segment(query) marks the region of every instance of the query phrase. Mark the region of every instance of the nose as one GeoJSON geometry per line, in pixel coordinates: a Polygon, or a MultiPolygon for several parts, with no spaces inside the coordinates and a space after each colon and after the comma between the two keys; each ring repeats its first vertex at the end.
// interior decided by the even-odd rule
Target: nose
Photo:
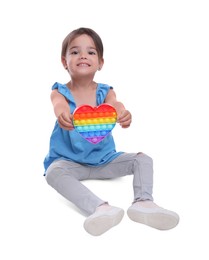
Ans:
{"type": "Polygon", "coordinates": [[[83,52],[81,52],[80,59],[86,59],[86,54],[83,52]]]}

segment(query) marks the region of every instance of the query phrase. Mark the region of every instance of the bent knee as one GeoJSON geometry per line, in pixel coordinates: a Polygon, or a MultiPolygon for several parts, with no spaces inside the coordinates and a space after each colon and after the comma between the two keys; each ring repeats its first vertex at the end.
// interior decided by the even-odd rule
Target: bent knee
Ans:
{"type": "Polygon", "coordinates": [[[45,178],[48,184],[51,185],[52,185],[54,177],[53,179],[53,175],[52,172],[48,171],[49,172],[46,172],[45,178]]]}
{"type": "Polygon", "coordinates": [[[140,152],[137,153],[137,158],[139,158],[139,160],[144,162],[145,163],[153,164],[153,159],[149,156],[144,153],[140,152]]]}
{"type": "Polygon", "coordinates": [[[49,167],[46,172],[45,178],[47,182],[50,186],[54,186],[54,184],[58,178],[60,174],[60,168],[55,166],[51,167],[49,167]]]}

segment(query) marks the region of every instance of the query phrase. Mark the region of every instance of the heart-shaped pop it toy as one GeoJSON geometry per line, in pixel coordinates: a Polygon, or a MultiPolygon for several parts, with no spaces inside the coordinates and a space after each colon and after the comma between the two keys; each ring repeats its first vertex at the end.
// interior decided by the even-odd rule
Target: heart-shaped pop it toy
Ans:
{"type": "Polygon", "coordinates": [[[80,135],[85,139],[91,143],[96,144],[102,141],[112,130],[115,126],[117,119],[117,114],[115,108],[108,104],[103,104],[96,107],[94,107],[87,105],[83,105],[79,107],[74,111],[73,118],[73,123],[75,128],[80,135]]]}

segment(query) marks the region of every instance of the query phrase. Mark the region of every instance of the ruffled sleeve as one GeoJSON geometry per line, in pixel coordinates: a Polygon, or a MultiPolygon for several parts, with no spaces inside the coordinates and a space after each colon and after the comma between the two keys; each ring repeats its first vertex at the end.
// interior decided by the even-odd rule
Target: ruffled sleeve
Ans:
{"type": "Polygon", "coordinates": [[[66,84],[61,84],[57,82],[52,86],[52,90],[57,89],[59,93],[63,95],[65,98],[71,102],[75,103],[74,99],[70,91],[67,87],[66,84]]]}
{"type": "Polygon", "coordinates": [[[98,84],[97,93],[97,106],[103,103],[104,103],[106,97],[110,89],[113,89],[113,87],[106,84],[102,84],[100,83],[98,84]]]}

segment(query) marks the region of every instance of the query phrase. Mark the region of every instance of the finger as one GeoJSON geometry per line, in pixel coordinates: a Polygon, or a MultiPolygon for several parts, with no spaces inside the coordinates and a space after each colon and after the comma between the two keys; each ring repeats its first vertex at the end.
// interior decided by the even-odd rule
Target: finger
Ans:
{"type": "Polygon", "coordinates": [[[129,127],[132,121],[133,120],[129,119],[127,120],[126,120],[122,122],[120,122],[120,125],[124,128],[129,127]]]}
{"type": "Polygon", "coordinates": [[[58,120],[59,124],[63,127],[73,127],[72,122],[71,121],[67,121],[64,119],[62,118],[64,117],[59,117],[58,120]]]}
{"type": "Polygon", "coordinates": [[[129,113],[128,115],[127,115],[123,117],[118,120],[119,123],[125,123],[127,120],[127,122],[131,122],[131,117],[129,113]]]}
{"type": "Polygon", "coordinates": [[[131,113],[127,110],[123,110],[125,111],[122,111],[118,118],[118,120],[122,120],[126,119],[127,120],[129,118],[131,118],[131,113]]]}
{"type": "Polygon", "coordinates": [[[129,125],[124,125],[126,126],[123,126],[121,127],[125,129],[131,126],[129,125]]]}
{"type": "Polygon", "coordinates": [[[73,130],[74,128],[74,126],[72,125],[68,125],[68,126],[65,124],[63,124],[58,121],[58,123],[61,128],[69,131],[69,130],[73,130]]]}
{"type": "Polygon", "coordinates": [[[71,122],[72,121],[69,115],[63,113],[61,116],[63,120],[67,122],[71,122]]]}

